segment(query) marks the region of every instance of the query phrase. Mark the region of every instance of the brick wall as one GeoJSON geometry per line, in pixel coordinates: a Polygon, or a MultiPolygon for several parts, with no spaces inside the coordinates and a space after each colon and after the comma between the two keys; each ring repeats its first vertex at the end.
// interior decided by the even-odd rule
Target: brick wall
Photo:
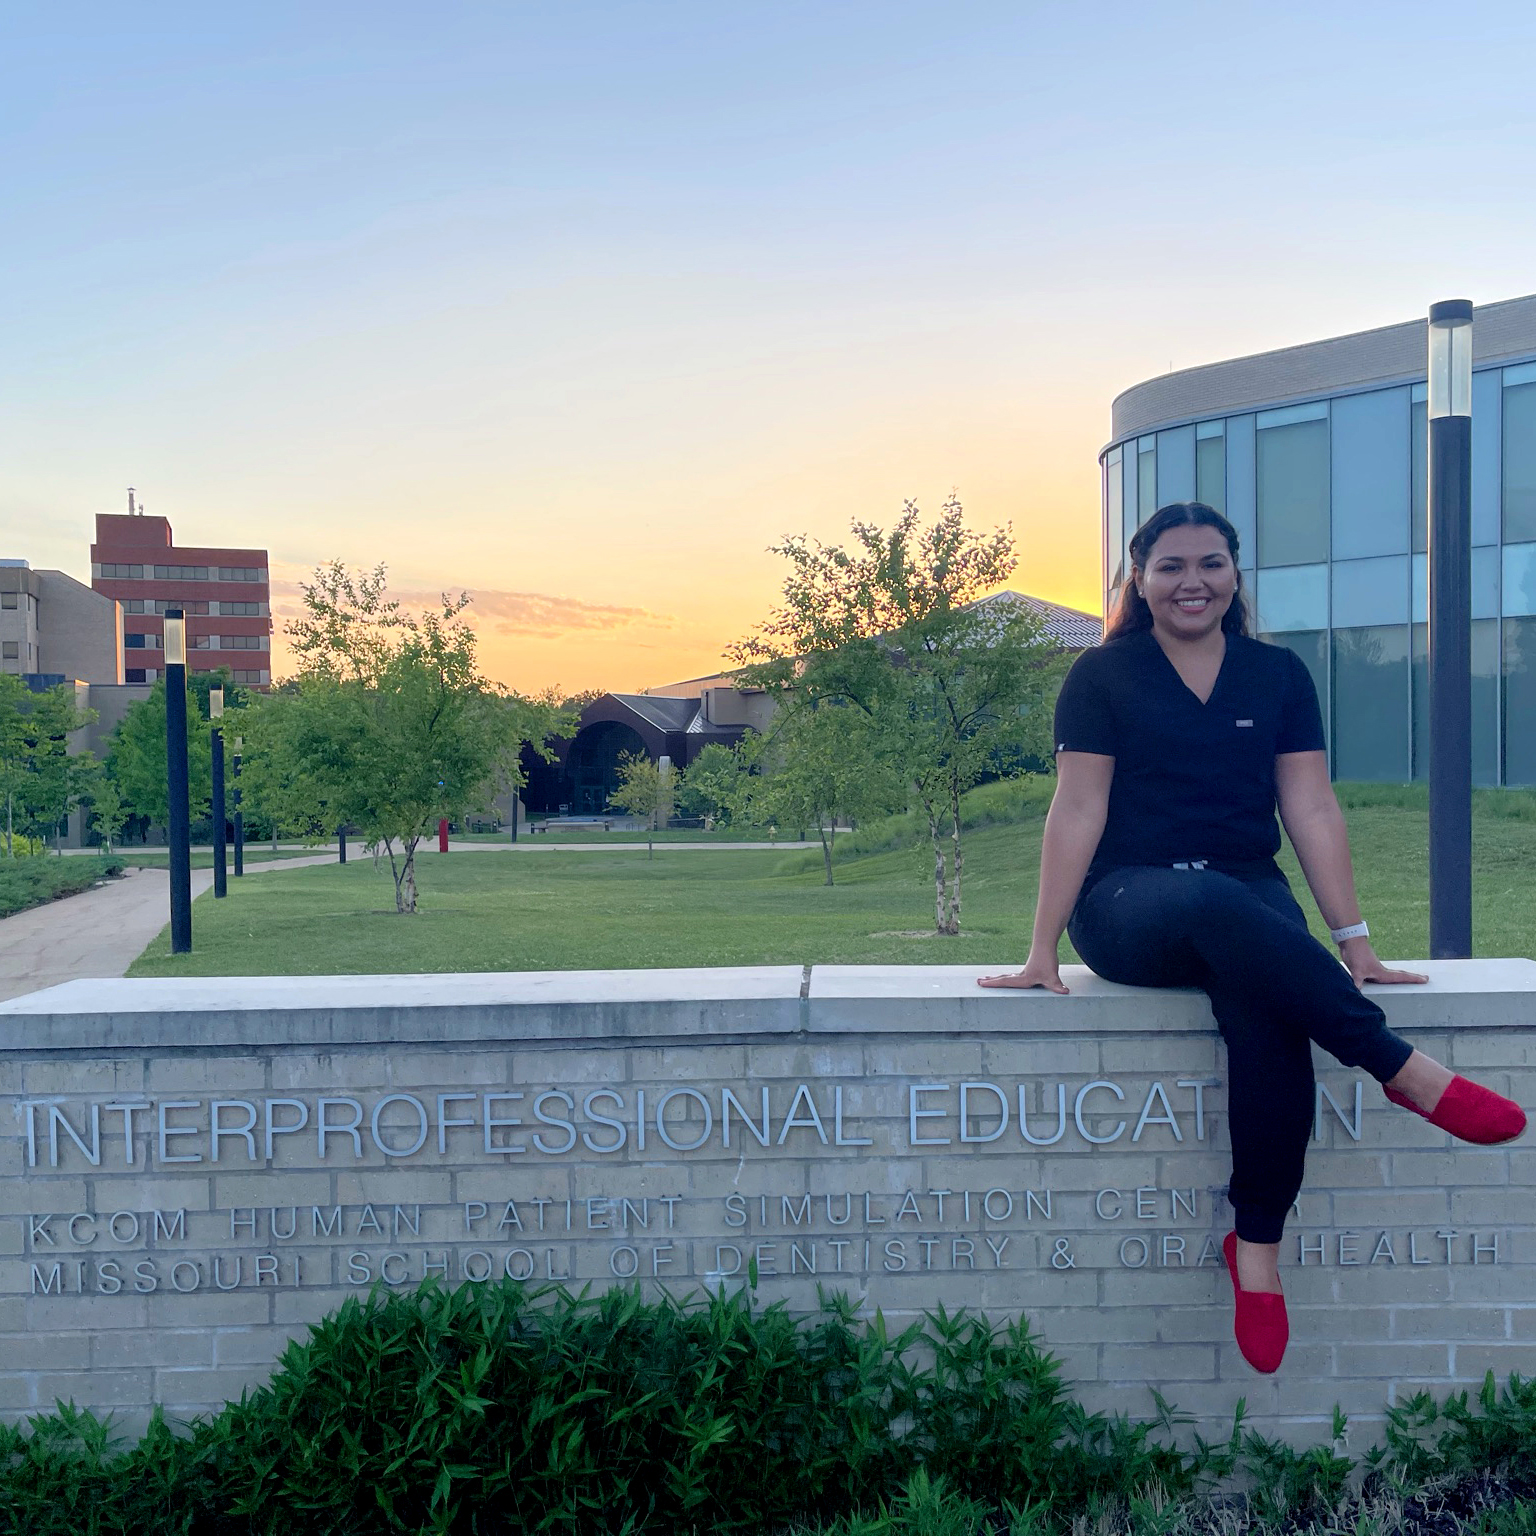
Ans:
{"type": "MultiPolygon", "coordinates": [[[[1307,1181],[1282,1249],[1293,1345],[1276,1378],[1249,1371],[1230,1338],[1230,1286],[1216,1251],[1229,1225],[1222,1050],[1199,994],[1131,991],[1073,972],[1071,998],[979,992],[973,968],[780,968],[746,971],[76,983],[0,1007],[0,1411],[13,1418],[66,1398],[139,1421],[152,1401],[179,1415],[213,1408],[265,1376],[287,1339],[370,1284],[507,1274],[603,1285],[628,1276],[687,1292],[723,1271],[738,1285],[755,1260],[760,1298],[813,1305],[817,1283],[845,1289],[899,1322],[939,1303],[1030,1317],[1091,1406],[1151,1412],[1151,1386],[1216,1429],[1245,1397],[1252,1422],[1300,1440],[1321,1434],[1337,1401],[1367,1434],[1386,1403],[1426,1385],[1438,1393],[1536,1365],[1536,1148],[1467,1149],[1387,1103],[1371,1081],[1326,1063],[1307,1181]]],[[[1430,989],[1381,994],[1396,1027],[1452,1064],[1529,1103],[1536,1099],[1531,1013],[1536,962],[1439,962],[1430,989]]]]}

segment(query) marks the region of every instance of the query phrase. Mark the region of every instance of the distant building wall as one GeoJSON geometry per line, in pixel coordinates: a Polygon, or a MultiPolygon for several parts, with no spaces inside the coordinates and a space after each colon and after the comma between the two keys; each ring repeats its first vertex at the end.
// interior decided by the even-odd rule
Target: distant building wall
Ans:
{"type": "Polygon", "coordinates": [[[126,682],[154,682],[163,669],[163,615],[166,608],[180,606],[186,614],[189,670],[196,673],[228,669],[234,681],[253,688],[267,688],[271,682],[270,636],[272,631],[268,551],[253,547],[176,546],[168,519],[143,515],[100,514],[96,519],[96,540],[91,546],[92,586],[123,603],[126,682]]]}
{"type": "Polygon", "coordinates": [[[58,570],[32,570],[25,560],[0,562],[0,669],[15,674],[55,674],[87,682],[115,683],[122,681],[122,618],[117,602],[58,570]]]}

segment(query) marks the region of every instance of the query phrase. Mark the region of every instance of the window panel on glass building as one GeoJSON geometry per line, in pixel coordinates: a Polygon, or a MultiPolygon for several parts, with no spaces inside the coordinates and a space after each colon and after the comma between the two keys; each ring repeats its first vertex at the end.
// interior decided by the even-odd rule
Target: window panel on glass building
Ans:
{"type": "Polygon", "coordinates": [[[1227,418],[1225,425],[1226,475],[1226,497],[1225,514],[1236,530],[1240,541],[1239,565],[1252,569],[1256,564],[1256,460],[1255,419],[1252,415],[1227,418]]]}
{"type": "MultiPolygon", "coordinates": [[[[1498,784],[1498,760],[1499,624],[1495,618],[1473,622],[1471,640],[1472,769],[1474,785],[1489,787],[1498,784]]],[[[1412,636],[1413,732],[1413,775],[1416,780],[1427,780],[1429,771],[1428,630],[1426,624],[1415,623],[1412,636]]]]}
{"type": "Polygon", "coordinates": [[[1125,535],[1125,570],[1129,572],[1129,544],[1138,524],[1138,480],[1137,471],[1138,455],[1135,441],[1130,441],[1123,446],[1122,478],[1123,494],[1123,512],[1125,535]]]}
{"type": "Polygon", "coordinates": [[[1217,421],[1198,424],[1196,431],[1196,499],[1220,512],[1226,513],[1226,457],[1225,422],[1217,421]]]}
{"type": "Polygon", "coordinates": [[[1338,560],[1331,567],[1332,593],[1332,623],[1336,628],[1398,624],[1408,622],[1410,607],[1410,584],[1409,557],[1404,554],[1368,559],[1338,560]]]}
{"type": "Polygon", "coordinates": [[[1428,471],[1427,386],[1414,386],[1411,410],[1411,462],[1412,550],[1416,553],[1427,551],[1427,495],[1428,471]]]}
{"type": "Polygon", "coordinates": [[[1496,545],[1499,541],[1500,514],[1502,414],[1501,410],[1502,376],[1500,370],[1488,370],[1473,374],[1472,414],[1471,521],[1473,546],[1496,545]]]}
{"type": "Polygon", "coordinates": [[[1508,543],[1536,540],[1536,382],[1503,388],[1503,435],[1502,446],[1503,490],[1503,540],[1508,543]]]}
{"type": "Polygon", "coordinates": [[[1339,779],[1405,783],[1410,777],[1410,680],[1409,625],[1396,625],[1335,629],[1332,634],[1332,669],[1333,769],[1339,779]]]}
{"type": "Polygon", "coordinates": [[[1157,462],[1155,437],[1149,436],[1138,440],[1137,451],[1138,495],[1137,500],[1137,526],[1146,523],[1157,509],[1157,462]]]}
{"type": "Polygon", "coordinates": [[[1505,616],[1519,617],[1536,615],[1536,543],[1506,544],[1502,551],[1502,611],[1505,616]]]}
{"type": "Polygon", "coordinates": [[[1157,433],[1157,503],[1159,507],[1175,502],[1187,502],[1196,498],[1196,439],[1193,425],[1157,433]]]}
{"type": "Polygon", "coordinates": [[[1327,649],[1328,635],[1326,630],[1279,633],[1259,633],[1258,638],[1262,641],[1289,649],[1302,659],[1313,681],[1324,720],[1329,718],[1329,695],[1327,649]]]}
{"type": "Polygon", "coordinates": [[[1260,567],[1301,565],[1328,559],[1330,539],[1330,462],[1327,405],[1323,404],[1260,413],[1257,420],[1257,500],[1258,556],[1260,567]]]}
{"type": "Polygon", "coordinates": [[[1334,401],[1330,418],[1332,557],[1343,560],[1408,553],[1410,528],[1410,390],[1406,387],[1343,397],[1334,401]]]}
{"type": "Polygon", "coordinates": [[[1536,787],[1536,616],[1503,620],[1504,754],[1504,784],[1513,787],[1536,787]]]}
{"type": "Polygon", "coordinates": [[[1122,452],[1118,447],[1109,453],[1106,460],[1105,481],[1106,526],[1105,533],[1106,566],[1105,577],[1106,595],[1121,584],[1124,575],[1123,558],[1125,539],[1123,490],[1123,481],[1121,464],[1122,452]]]}
{"type": "Polygon", "coordinates": [[[1256,597],[1259,631],[1266,633],[1326,629],[1329,623],[1328,610],[1329,587],[1327,564],[1262,570],[1256,576],[1256,597]]]}

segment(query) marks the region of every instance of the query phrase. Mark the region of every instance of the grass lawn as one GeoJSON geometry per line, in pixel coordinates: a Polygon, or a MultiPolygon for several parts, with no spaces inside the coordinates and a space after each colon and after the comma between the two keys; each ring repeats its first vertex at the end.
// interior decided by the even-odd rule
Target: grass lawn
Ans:
{"type": "MultiPolygon", "coordinates": [[[[231,888],[228,901],[197,901],[193,955],[172,957],[163,932],[131,969],[130,975],[289,974],[708,966],[780,963],[1015,963],[1025,958],[1033,908],[1041,826],[1037,809],[1024,820],[975,827],[967,833],[963,936],[949,940],[926,936],[932,925],[931,855],[924,846],[856,852],[875,830],[859,834],[831,889],[822,884],[820,852],[721,852],[705,858],[684,853],[617,852],[567,861],[428,852],[418,859],[421,911],[413,918],[396,916],[389,867],[361,857],[346,865],[273,872],[231,888]]],[[[1384,958],[1425,957],[1428,948],[1426,821],[1422,791],[1375,791],[1343,792],[1365,912],[1384,958]]],[[[1478,954],[1536,956],[1536,819],[1513,796],[1481,799],[1474,820],[1474,939],[1478,954]]],[[[1325,936],[1288,849],[1282,860],[1320,936],[1325,936]]]]}

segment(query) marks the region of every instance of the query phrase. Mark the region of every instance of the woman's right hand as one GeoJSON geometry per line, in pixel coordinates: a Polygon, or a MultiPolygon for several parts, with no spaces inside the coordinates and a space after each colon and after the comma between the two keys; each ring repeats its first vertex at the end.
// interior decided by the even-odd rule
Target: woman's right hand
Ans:
{"type": "Polygon", "coordinates": [[[1022,989],[1041,988],[1064,995],[1070,991],[1061,981],[1058,961],[1055,954],[1041,955],[1032,949],[1023,969],[1017,973],[978,978],[978,985],[991,988],[1013,988],[1022,989]]]}

